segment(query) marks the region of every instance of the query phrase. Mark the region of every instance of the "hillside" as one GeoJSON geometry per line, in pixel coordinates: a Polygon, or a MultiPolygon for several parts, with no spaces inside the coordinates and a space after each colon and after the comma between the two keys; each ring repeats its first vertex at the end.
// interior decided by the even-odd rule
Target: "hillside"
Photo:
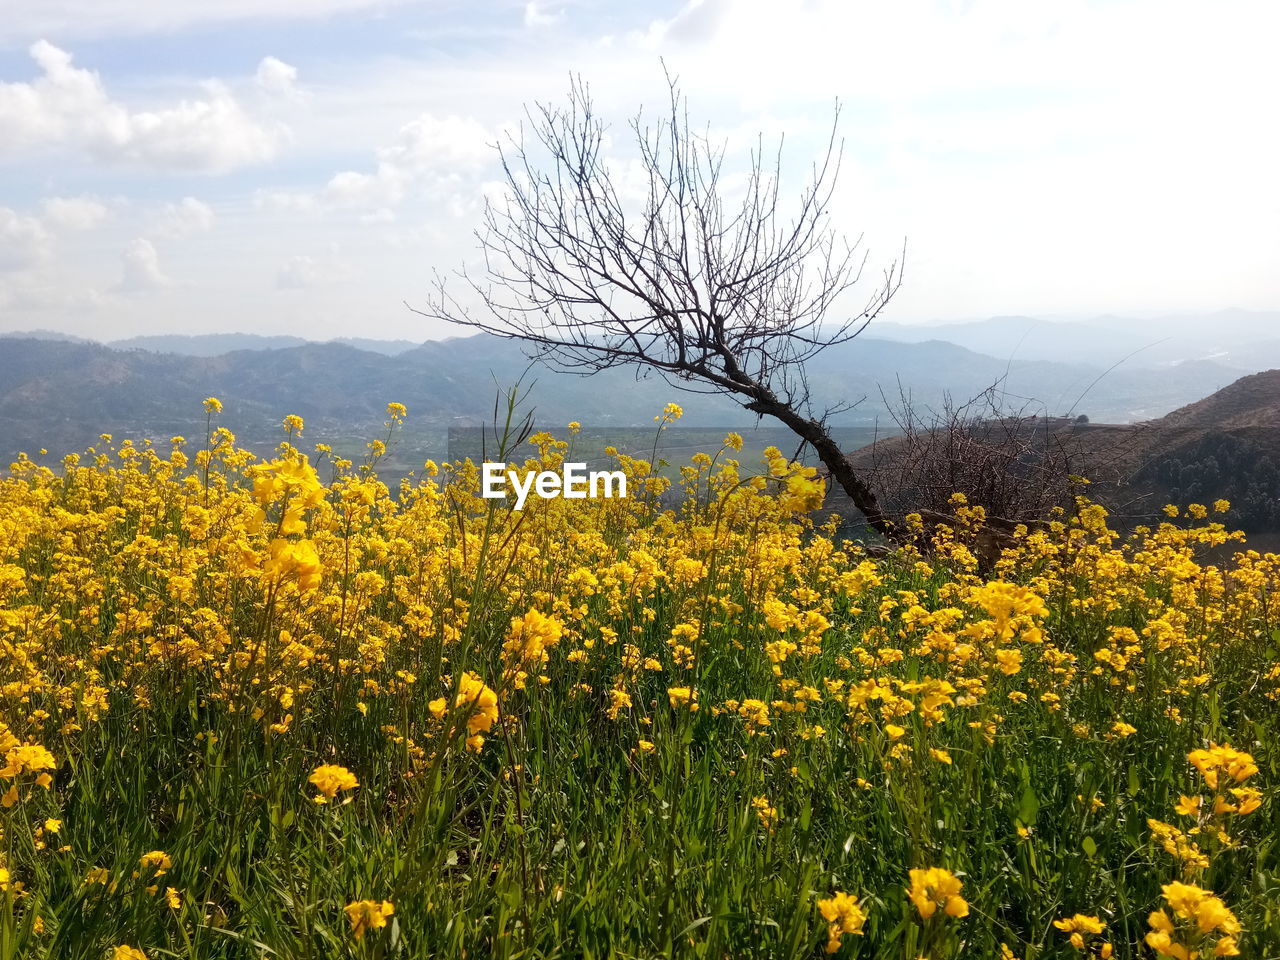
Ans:
{"type": "MultiPolygon", "coordinates": [[[[1020,436],[1036,432],[1066,455],[1071,471],[1094,480],[1089,494],[1133,522],[1156,518],[1164,504],[1211,503],[1221,497],[1233,502],[1232,522],[1252,533],[1280,533],[1280,370],[1270,370],[1240,378],[1224,388],[1158,418],[1131,424],[1077,423],[1070,419],[1028,418],[1017,425],[1020,436]]],[[[908,455],[903,438],[891,437],[852,452],[848,459],[866,473],[894,474],[883,468],[908,455]]],[[[839,493],[830,498],[833,509],[851,509],[839,493]]],[[[891,498],[894,492],[885,488],[880,494],[891,498]]]]}
{"type": "Polygon", "coordinates": [[[1280,438],[1280,369],[1262,372],[1244,377],[1208,397],[1175,410],[1158,421],[1165,430],[1189,431],[1218,429],[1270,439],[1280,438]]]}

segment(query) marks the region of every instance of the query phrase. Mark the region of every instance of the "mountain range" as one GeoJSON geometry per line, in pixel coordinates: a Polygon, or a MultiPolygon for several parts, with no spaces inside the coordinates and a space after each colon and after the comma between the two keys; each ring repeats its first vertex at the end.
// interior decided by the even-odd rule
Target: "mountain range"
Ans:
{"type": "MultiPolygon", "coordinates": [[[[491,418],[496,393],[524,378],[539,423],[556,429],[572,419],[597,428],[645,427],[669,399],[685,408],[684,425],[743,430],[756,418],[725,396],[683,393],[659,377],[621,368],[586,378],[530,366],[518,343],[481,335],[421,343],[352,339],[319,343],[293,338],[237,334],[155,336],[103,343],[37,332],[0,336],[0,462],[9,462],[19,451],[49,450],[52,455],[83,449],[104,432],[131,438],[204,435],[203,398],[217,395],[226,406],[221,420],[250,447],[275,444],[283,415],[296,412],[307,420],[309,438],[352,448],[375,434],[389,400],[409,407],[408,453],[442,456],[441,439],[450,426],[481,424],[491,418]]],[[[808,375],[817,409],[857,400],[832,422],[892,431],[894,411],[907,395],[917,407],[939,406],[948,395],[961,401],[998,382],[1006,408],[1121,423],[1149,420],[1210,394],[1245,374],[1280,362],[1280,315],[1231,311],[1222,314],[1141,322],[1052,322],[1020,317],[924,327],[878,322],[853,341],[831,348],[809,363],[808,375]]]]}

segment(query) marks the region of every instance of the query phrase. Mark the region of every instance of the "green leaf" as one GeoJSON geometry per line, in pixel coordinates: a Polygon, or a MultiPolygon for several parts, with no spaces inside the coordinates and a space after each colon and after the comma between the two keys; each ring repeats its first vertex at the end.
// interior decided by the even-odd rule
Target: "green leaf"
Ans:
{"type": "Polygon", "coordinates": [[[1089,859],[1093,859],[1097,852],[1097,845],[1095,840],[1090,836],[1085,836],[1081,845],[1084,852],[1089,859]]]}
{"type": "Polygon", "coordinates": [[[1029,826],[1034,824],[1040,807],[1039,799],[1029,782],[1024,787],[1019,806],[1018,817],[1024,824],[1029,826]]]}
{"type": "Polygon", "coordinates": [[[709,915],[698,918],[689,924],[677,934],[677,939],[681,939],[694,930],[715,919],[713,915],[709,915]]]}

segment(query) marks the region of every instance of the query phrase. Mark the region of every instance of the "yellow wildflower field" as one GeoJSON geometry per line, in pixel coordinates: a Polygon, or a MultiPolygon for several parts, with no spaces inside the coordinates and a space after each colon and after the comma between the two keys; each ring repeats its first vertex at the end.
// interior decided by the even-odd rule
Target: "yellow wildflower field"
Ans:
{"type": "MultiPolygon", "coordinates": [[[[54,471],[21,458],[0,483],[0,958],[125,958],[747,957],[996,958],[1280,956],[1280,612],[1280,557],[1233,544],[1225,501],[1120,536],[1101,507],[1082,500],[1043,531],[1024,531],[993,566],[971,552],[982,509],[956,502],[957,525],[925,550],[873,558],[823,518],[821,478],[771,449],[762,464],[738,463],[736,435],[665,479],[646,461],[617,455],[629,498],[529,500],[521,512],[482,496],[476,464],[433,465],[389,491],[376,465],[406,414],[397,403],[362,464],[303,447],[301,418],[287,417],[279,451],[266,461],[240,449],[211,397],[203,443],[103,444],[54,471]]],[[[572,450],[570,439],[536,434],[537,457],[513,469],[558,470],[572,450]]]]}

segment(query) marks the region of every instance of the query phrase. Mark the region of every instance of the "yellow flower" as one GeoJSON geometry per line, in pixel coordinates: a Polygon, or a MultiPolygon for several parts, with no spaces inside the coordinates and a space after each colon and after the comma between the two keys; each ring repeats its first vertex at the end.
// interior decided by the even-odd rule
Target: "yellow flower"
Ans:
{"type": "Polygon", "coordinates": [[[1258,789],[1249,787],[1231,788],[1229,792],[1237,798],[1238,803],[1236,813],[1243,815],[1254,812],[1261,806],[1262,794],[1258,789]]]}
{"type": "Polygon", "coordinates": [[[503,645],[503,658],[510,664],[539,664],[547,660],[546,648],[556,645],[563,636],[564,626],[560,621],[531,608],[522,616],[512,618],[507,638],[503,645]]]}
{"type": "Polygon", "coordinates": [[[1115,721],[1111,728],[1111,733],[1118,738],[1125,738],[1130,736],[1137,732],[1136,727],[1121,721],[1115,721]]]}
{"type": "Polygon", "coordinates": [[[637,744],[637,747],[640,753],[645,755],[653,753],[655,750],[655,744],[649,740],[640,739],[637,744]]]}
{"type": "Polygon", "coordinates": [[[341,791],[354,790],[359,784],[357,778],[347,769],[339,765],[325,764],[315,768],[308,779],[321,793],[314,800],[321,804],[326,803],[341,791]]]}
{"type": "Polygon", "coordinates": [[[831,898],[818,900],[819,911],[828,924],[828,942],[826,946],[826,953],[834,953],[839,950],[841,939],[844,934],[862,935],[867,915],[855,897],[843,892],[836,892],[831,898]]]}
{"type": "Polygon", "coordinates": [[[698,710],[697,691],[689,687],[670,687],[668,691],[669,704],[673,708],[687,706],[690,711],[694,712],[698,710]]]}
{"type": "Polygon", "coordinates": [[[1144,941],[1160,955],[1173,957],[1177,960],[1190,960],[1202,956],[1235,956],[1239,954],[1237,939],[1242,930],[1240,923],[1222,900],[1210,891],[1191,884],[1176,882],[1162,886],[1164,898],[1174,916],[1165,910],[1153,911],[1148,918],[1149,931],[1144,941]],[[1203,953],[1212,941],[1212,954],[1203,953]]]}
{"type": "Polygon", "coordinates": [[[469,671],[460,678],[459,691],[455,699],[455,707],[462,708],[468,712],[467,727],[469,735],[466,742],[468,749],[478,753],[484,742],[483,733],[489,731],[498,718],[498,702],[496,693],[475,673],[469,671]]]}
{"type": "Polygon", "coordinates": [[[937,761],[948,765],[952,765],[952,759],[947,751],[941,749],[931,748],[929,752],[932,758],[937,761]]]}
{"type": "Polygon", "coordinates": [[[352,933],[356,939],[361,939],[368,930],[384,928],[387,924],[387,918],[394,914],[394,907],[391,901],[383,901],[361,900],[348,904],[344,909],[352,926],[352,933]]]}
{"type": "Polygon", "coordinates": [[[945,913],[952,917],[960,918],[968,915],[969,905],[960,894],[962,883],[954,874],[943,868],[913,869],[909,871],[910,885],[907,890],[908,896],[922,917],[927,920],[933,917],[938,907],[942,906],[945,913]]]}
{"type": "Polygon", "coordinates": [[[1191,751],[1188,755],[1189,762],[1200,772],[1209,788],[1216,790],[1219,785],[1219,774],[1223,773],[1236,782],[1241,782],[1259,772],[1251,754],[1237,750],[1226,744],[1221,745],[1211,743],[1208,749],[1199,749],[1191,751]]]}
{"type": "Polygon", "coordinates": [[[483,682],[479,675],[469,671],[461,678],[455,703],[456,707],[475,708],[468,720],[468,731],[473,734],[490,730],[498,715],[496,693],[483,682]]]}
{"type": "Polygon", "coordinates": [[[33,744],[24,744],[13,747],[7,751],[5,756],[6,764],[0,771],[0,778],[15,778],[21,775],[24,771],[33,772],[55,768],[56,762],[52,754],[43,745],[33,744]]]}
{"type": "Polygon", "coordinates": [[[906,732],[905,728],[895,724],[887,723],[884,728],[886,735],[892,740],[897,740],[904,736],[906,732]]]}
{"type": "Polygon", "coordinates": [[[203,402],[204,409],[211,414],[216,414],[221,412],[223,408],[221,401],[215,397],[208,397],[203,402]]]}
{"type": "Polygon", "coordinates": [[[1198,795],[1193,797],[1185,795],[1181,795],[1178,802],[1175,806],[1175,811],[1179,814],[1185,816],[1198,816],[1203,803],[1203,798],[1198,795]]]}
{"type": "Polygon", "coordinates": [[[1222,900],[1209,891],[1191,884],[1175,882],[1161,886],[1164,897],[1175,914],[1186,919],[1194,920],[1201,934],[1217,930],[1233,935],[1240,933],[1242,928],[1232,912],[1225,905],[1222,900]]]}
{"type": "Polygon", "coordinates": [[[1016,649],[1001,648],[995,652],[997,665],[1001,672],[1007,675],[1017,674],[1022,669],[1022,652],[1016,649]]]}
{"type": "Polygon", "coordinates": [[[141,855],[139,862],[140,868],[151,869],[156,877],[163,875],[166,871],[172,867],[171,857],[164,850],[154,850],[141,855]]]}
{"type": "Polygon", "coordinates": [[[777,809],[771,804],[767,796],[761,795],[752,799],[751,803],[762,825],[771,832],[779,819],[777,809]]]}
{"type": "Polygon", "coordinates": [[[1052,924],[1059,930],[1068,934],[1072,946],[1077,950],[1084,950],[1086,941],[1086,937],[1102,933],[1107,925],[1097,917],[1078,913],[1071,917],[1055,920],[1052,924]]]}
{"type": "Polygon", "coordinates": [[[322,565],[314,544],[308,540],[291,541],[283,538],[276,538],[269,545],[269,558],[263,567],[264,572],[271,576],[283,579],[296,578],[299,586],[303,591],[312,590],[320,585],[322,574],[322,565]]]}
{"type": "Polygon", "coordinates": [[[147,960],[146,954],[140,949],[127,945],[120,945],[115,947],[112,953],[111,960],[147,960]]]}
{"type": "Polygon", "coordinates": [[[1187,870],[1206,869],[1209,865],[1209,859],[1191,838],[1173,825],[1149,818],[1147,824],[1165,851],[1179,860],[1187,870]]]}

